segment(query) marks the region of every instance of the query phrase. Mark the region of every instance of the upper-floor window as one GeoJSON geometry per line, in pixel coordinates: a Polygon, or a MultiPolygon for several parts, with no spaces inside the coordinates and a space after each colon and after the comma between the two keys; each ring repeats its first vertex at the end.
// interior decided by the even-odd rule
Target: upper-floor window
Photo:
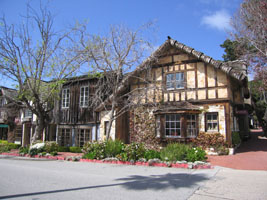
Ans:
{"type": "Polygon", "coordinates": [[[63,89],[62,94],[62,108],[69,108],[70,96],[70,92],[68,88],[67,89],[63,89]]]}
{"type": "Polygon", "coordinates": [[[211,132],[215,132],[219,131],[218,115],[218,113],[216,112],[212,113],[206,113],[206,131],[211,132]]]}
{"type": "Polygon", "coordinates": [[[171,73],[166,75],[166,88],[169,90],[175,89],[179,89],[184,88],[184,72],[180,72],[178,73],[171,73]]]}
{"type": "Polygon", "coordinates": [[[24,118],[31,118],[32,116],[32,111],[30,109],[26,109],[24,112],[24,118]]]}
{"type": "Polygon", "coordinates": [[[80,90],[80,106],[82,107],[86,107],[88,106],[89,92],[89,87],[87,86],[83,86],[85,87],[81,87],[80,90]]]}

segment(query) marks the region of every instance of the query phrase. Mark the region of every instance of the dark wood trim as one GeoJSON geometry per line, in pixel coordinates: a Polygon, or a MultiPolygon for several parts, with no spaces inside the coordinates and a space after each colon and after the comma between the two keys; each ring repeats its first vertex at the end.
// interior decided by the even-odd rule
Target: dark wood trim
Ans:
{"type": "Polygon", "coordinates": [[[195,90],[196,96],[196,100],[198,100],[198,78],[197,71],[198,73],[197,68],[197,63],[195,63],[194,66],[195,70],[194,68],[195,72],[195,86],[196,92],[195,90]]]}
{"type": "Polygon", "coordinates": [[[168,65],[181,64],[187,64],[194,63],[203,62],[203,61],[196,59],[191,59],[193,60],[188,60],[177,62],[170,62],[166,63],[158,64],[154,66],[152,66],[153,68],[156,67],[163,67],[168,65]]]}
{"type": "Polygon", "coordinates": [[[217,68],[214,67],[214,75],[215,83],[216,91],[215,89],[216,95],[216,99],[218,99],[218,90],[217,86],[218,88],[217,75],[217,68]]]}
{"type": "MultiPolygon", "coordinates": [[[[185,70],[184,75],[184,83],[185,97],[185,101],[187,101],[187,73],[185,70]]],[[[186,66],[186,65],[185,64],[185,66],[186,66]]]]}
{"type": "Polygon", "coordinates": [[[163,102],[164,100],[164,90],[166,90],[166,83],[164,71],[164,69],[162,66],[161,70],[162,74],[161,72],[162,80],[161,85],[162,89],[162,93],[161,91],[162,94],[161,93],[162,97],[163,102]]]}
{"type": "Polygon", "coordinates": [[[208,78],[207,69],[207,65],[208,64],[204,63],[205,77],[205,81],[206,95],[206,99],[208,99],[208,78]]]}
{"type": "Polygon", "coordinates": [[[229,103],[225,103],[224,110],[225,108],[225,118],[226,134],[226,139],[229,145],[233,144],[232,143],[231,131],[230,124],[230,107],[229,103]]]}

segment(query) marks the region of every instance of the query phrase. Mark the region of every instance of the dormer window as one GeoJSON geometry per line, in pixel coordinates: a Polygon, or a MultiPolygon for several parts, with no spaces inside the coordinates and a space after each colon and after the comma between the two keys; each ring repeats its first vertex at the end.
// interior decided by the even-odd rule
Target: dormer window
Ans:
{"type": "Polygon", "coordinates": [[[80,107],[86,107],[88,106],[89,94],[89,88],[88,86],[84,86],[80,88],[80,107]]]}
{"type": "Polygon", "coordinates": [[[166,75],[166,86],[167,90],[171,90],[180,89],[184,88],[184,72],[180,72],[178,73],[171,73],[166,75]]]}
{"type": "Polygon", "coordinates": [[[63,89],[62,94],[62,108],[69,108],[70,96],[70,92],[68,88],[67,89],[63,89]]]}

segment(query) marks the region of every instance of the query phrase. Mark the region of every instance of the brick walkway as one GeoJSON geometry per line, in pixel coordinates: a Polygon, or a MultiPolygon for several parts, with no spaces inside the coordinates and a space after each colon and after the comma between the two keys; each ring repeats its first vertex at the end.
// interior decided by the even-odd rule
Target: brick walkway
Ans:
{"type": "Polygon", "coordinates": [[[249,141],[244,141],[238,149],[235,155],[227,156],[209,156],[208,158],[208,162],[215,166],[221,166],[229,168],[247,170],[267,170],[267,138],[263,137],[263,133],[258,131],[252,131],[251,135],[251,139],[247,140],[249,141]]]}

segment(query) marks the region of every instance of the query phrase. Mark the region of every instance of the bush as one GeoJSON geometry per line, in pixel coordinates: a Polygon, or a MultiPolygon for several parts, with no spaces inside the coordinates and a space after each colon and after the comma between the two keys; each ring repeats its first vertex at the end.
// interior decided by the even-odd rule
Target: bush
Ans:
{"type": "Polygon", "coordinates": [[[195,147],[197,148],[192,148],[188,150],[186,157],[186,161],[190,162],[201,161],[205,161],[207,159],[206,154],[206,152],[199,147],[195,147]]]}
{"type": "Polygon", "coordinates": [[[125,148],[125,152],[127,155],[127,160],[131,161],[131,160],[135,161],[139,159],[144,157],[145,149],[143,144],[141,143],[132,143],[128,145],[125,148]]]}
{"type": "Polygon", "coordinates": [[[82,158],[87,159],[95,159],[96,157],[96,156],[95,152],[89,152],[85,154],[84,154],[82,158]]]}
{"type": "Polygon", "coordinates": [[[29,148],[27,147],[20,147],[19,149],[19,153],[28,154],[29,152],[29,148]]]}
{"type": "Polygon", "coordinates": [[[128,161],[128,157],[126,152],[123,152],[119,154],[115,157],[117,158],[121,161],[128,161]]]}
{"type": "Polygon", "coordinates": [[[165,148],[161,150],[160,155],[161,160],[166,161],[178,161],[185,160],[186,158],[187,152],[189,151],[190,147],[188,145],[177,143],[170,143],[172,144],[168,144],[165,148]]]}
{"type": "Polygon", "coordinates": [[[68,147],[62,146],[58,146],[58,152],[70,152],[70,148],[68,147]]]}
{"type": "Polygon", "coordinates": [[[229,153],[229,149],[226,147],[222,145],[222,146],[217,147],[215,150],[218,154],[219,155],[228,155],[229,153]]]}
{"type": "Polygon", "coordinates": [[[46,142],[44,147],[44,151],[48,153],[55,152],[57,152],[59,147],[59,145],[55,142],[46,142]]]}
{"type": "Polygon", "coordinates": [[[69,147],[69,151],[73,153],[82,153],[82,151],[80,147],[69,147]]]}
{"type": "Polygon", "coordinates": [[[160,152],[153,150],[147,150],[144,154],[144,158],[147,160],[154,159],[160,159],[160,152]]]}
{"type": "Polygon", "coordinates": [[[207,148],[217,148],[221,146],[226,146],[225,139],[224,141],[224,136],[219,133],[210,133],[200,132],[197,138],[193,140],[193,145],[195,146],[199,146],[203,148],[205,150],[207,148]]]}
{"type": "Polygon", "coordinates": [[[8,141],[6,140],[0,140],[0,144],[8,144],[8,141]]]}
{"type": "Polygon", "coordinates": [[[0,153],[7,152],[9,151],[8,145],[3,143],[0,143],[0,153]]]}
{"type": "Polygon", "coordinates": [[[116,157],[116,156],[124,151],[125,147],[124,143],[120,142],[122,141],[116,140],[108,140],[107,142],[106,140],[105,153],[107,157],[110,157],[116,157]]]}
{"type": "Polygon", "coordinates": [[[84,145],[83,150],[83,151],[85,154],[92,153],[93,156],[94,154],[94,159],[103,159],[107,156],[105,154],[106,142],[102,142],[100,141],[98,142],[88,142],[84,145]]]}
{"type": "Polygon", "coordinates": [[[232,132],[232,145],[235,147],[241,143],[241,139],[239,133],[240,132],[232,132]]]}

